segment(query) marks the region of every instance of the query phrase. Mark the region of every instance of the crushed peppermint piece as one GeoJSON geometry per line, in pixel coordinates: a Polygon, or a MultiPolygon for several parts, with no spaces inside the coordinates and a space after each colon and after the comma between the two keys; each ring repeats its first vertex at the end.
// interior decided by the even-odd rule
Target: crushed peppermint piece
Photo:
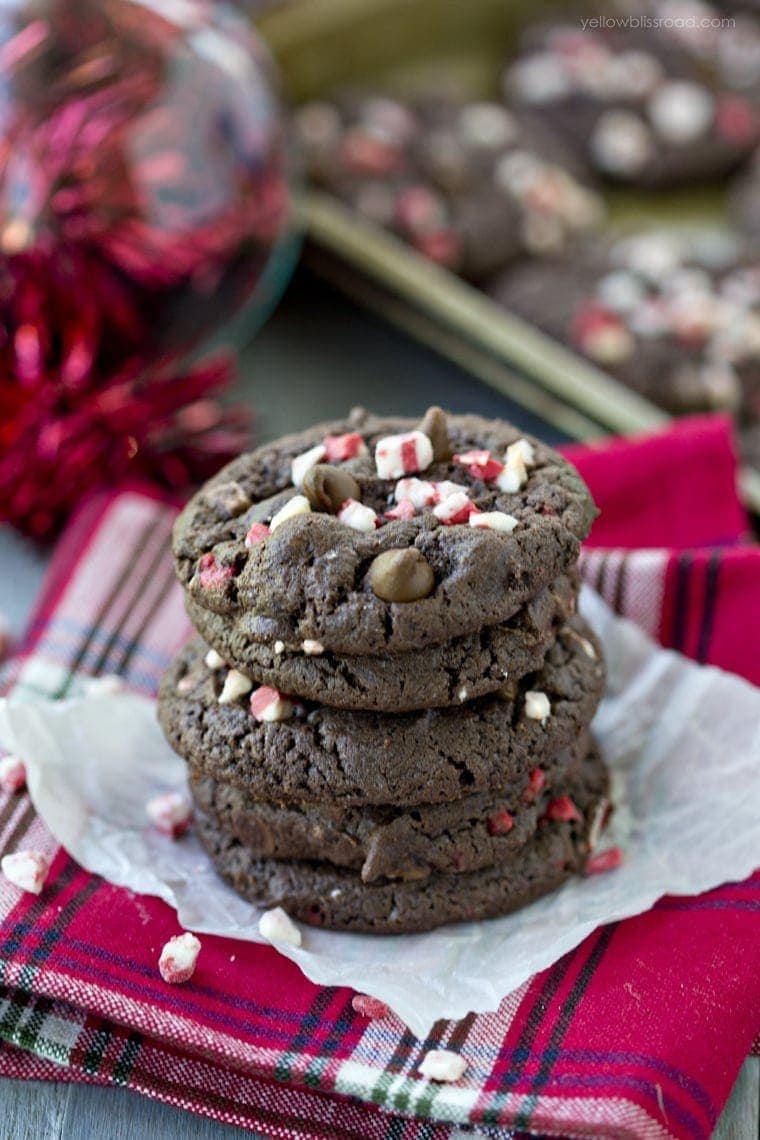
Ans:
{"type": "Polygon", "coordinates": [[[218,564],[213,552],[207,552],[201,556],[198,562],[198,577],[200,585],[203,589],[214,590],[221,589],[225,583],[235,576],[234,566],[218,564]]]}
{"type": "Polygon", "coordinates": [[[488,482],[495,480],[502,472],[503,466],[499,461],[493,458],[488,450],[473,450],[468,452],[454,455],[453,460],[466,468],[471,477],[488,482]]]}
{"type": "Polygon", "coordinates": [[[566,796],[561,796],[549,801],[544,815],[550,820],[564,822],[581,821],[583,817],[570,797],[566,796]]]}
{"type": "Polygon", "coordinates": [[[354,1012],[370,1019],[378,1019],[386,1017],[391,1014],[391,1010],[389,1006],[381,1000],[366,994],[355,994],[352,999],[351,1005],[354,1012]]]}
{"type": "Polygon", "coordinates": [[[609,174],[621,176],[635,175],[642,170],[652,155],[654,150],[652,137],[646,125],[639,116],[629,110],[608,110],[600,116],[592,131],[590,138],[590,148],[599,166],[609,174]]]}
{"type": "Polygon", "coordinates": [[[437,485],[432,482],[412,477],[400,479],[395,486],[394,496],[397,503],[406,500],[410,501],[417,510],[431,505],[438,501],[437,485]]]}
{"type": "Polygon", "coordinates": [[[325,455],[329,463],[338,463],[367,454],[367,449],[360,434],[354,432],[335,436],[326,436],[323,441],[323,446],[325,450],[325,455]]]}
{"type": "Polygon", "coordinates": [[[186,694],[193,690],[196,684],[196,680],[192,675],[188,674],[179,679],[176,690],[178,694],[186,694]]]}
{"type": "Polygon", "coordinates": [[[551,714],[551,705],[546,693],[539,691],[527,691],[525,695],[525,715],[531,719],[539,720],[543,723],[551,714]]]}
{"type": "Polygon", "coordinates": [[[320,655],[324,653],[324,645],[317,640],[311,639],[305,639],[302,643],[302,650],[305,655],[320,655]]]}
{"type": "Polygon", "coordinates": [[[647,104],[648,116],[658,135],[670,143],[681,144],[692,142],[705,135],[712,123],[715,111],[715,103],[710,91],[698,84],[680,79],[661,84],[655,89],[647,104]]]}
{"type": "Polygon", "coordinates": [[[168,792],[154,797],[146,802],[146,814],[153,825],[158,831],[176,840],[188,831],[192,816],[191,804],[187,796],[179,792],[168,792]]]}
{"type": "Polygon", "coordinates": [[[235,700],[251,691],[253,685],[250,679],[241,672],[234,668],[229,670],[225,678],[223,687],[218,699],[218,703],[224,705],[233,703],[235,700]]]}
{"type": "Polygon", "coordinates": [[[545,785],[546,777],[545,772],[540,767],[536,767],[529,772],[528,785],[524,793],[523,798],[526,803],[530,803],[534,801],[545,785]]]}
{"type": "Polygon", "coordinates": [[[511,460],[511,456],[519,456],[524,466],[529,468],[535,465],[535,448],[526,438],[522,437],[507,447],[505,454],[505,461],[508,465],[511,460]]]}
{"type": "Polygon", "coordinates": [[[506,533],[511,533],[518,524],[518,520],[513,516],[505,512],[497,511],[489,512],[474,512],[470,514],[469,521],[470,526],[473,527],[500,531],[506,533]]]}
{"type": "Polygon", "coordinates": [[[573,318],[571,325],[571,336],[581,351],[599,363],[611,365],[619,363],[631,357],[635,347],[634,338],[617,313],[612,312],[595,302],[591,302],[580,309],[573,318]]]}
{"type": "Polygon", "coordinates": [[[431,1050],[425,1054],[419,1068],[419,1072],[424,1076],[436,1081],[451,1082],[459,1080],[463,1075],[467,1067],[467,1063],[461,1055],[448,1050],[431,1050]]]}
{"type": "Polygon", "coordinates": [[[433,514],[445,525],[456,525],[466,523],[478,510],[463,490],[450,495],[433,508],[433,514]]]}
{"type": "Polygon", "coordinates": [[[291,478],[293,485],[299,488],[302,487],[304,479],[308,471],[326,457],[327,453],[326,449],[323,444],[318,444],[309,449],[305,452],[297,456],[292,460],[291,469],[291,478]]]}
{"type": "Polygon", "coordinates": [[[277,944],[285,944],[300,947],[302,943],[302,936],[300,931],[283,908],[276,907],[264,912],[259,919],[258,926],[259,933],[268,941],[277,944]]]}
{"type": "Polygon", "coordinates": [[[225,667],[226,662],[216,650],[211,647],[205,656],[204,661],[207,668],[213,671],[225,667]]]}
{"type": "Polygon", "coordinates": [[[487,819],[487,829],[490,836],[508,834],[514,826],[515,821],[513,816],[507,811],[502,811],[487,819]]]}
{"type": "Polygon", "coordinates": [[[272,532],[285,522],[293,518],[311,513],[311,506],[308,499],[303,495],[296,495],[287,502],[274,516],[270,522],[269,527],[272,532]]]}
{"type": "Polygon", "coordinates": [[[27,777],[25,765],[19,757],[13,755],[9,755],[0,759],[0,789],[7,794],[13,794],[25,789],[27,777]]]}
{"type": "Polygon", "coordinates": [[[270,527],[265,524],[256,522],[251,525],[245,537],[245,546],[249,549],[270,535],[270,527]]]}
{"type": "Polygon", "coordinates": [[[201,946],[200,940],[194,935],[188,932],[173,936],[163,947],[159,959],[159,971],[163,980],[171,984],[179,984],[188,981],[193,975],[201,946]]]}
{"type": "Polygon", "coordinates": [[[469,691],[466,686],[462,686],[458,691],[457,695],[457,699],[462,702],[466,701],[469,695],[469,691]]]}
{"type": "Polygon", "coordinates": [[[277,655],[281,655],[285,650],[285,643],[281,640],[276,640],[274,644],[274,653],[277,655]]]}
{"type": "Polygon", "coordinates": [[[413,502],[409,499],[400,499],[394,507],[388,509],[384,514],[385,519],[398,520],[408,520],[416,516],[417,511],[413,502]]]}
{"type": "Polygon", "coordinates": [[[43,853],[33,850],[23,850],[3,856],[0,862],[0,869],[8,881],[21,890],[37,895],[41,893],[50,868],[50,861],[43,853]]]}
{"type": "Polygon", "coordinates": [[[433,448],[430,439],[419,430],[379,439],[375,449],[375,462],[378,475],[386,479],[398,479],[406,475],[425,470],[433,460],[433,448]]]}
{"type": "Polygon", "coordinates": [[[620,847],[612,847],[600,852],[596,853],[586,860],[584,870],[585,874],[590,875],[604,873],[617,868],[624,862],[624,856],[620,847]]]}
{"type": "Polygon", "coordinates": [[[250,699],[250,709],[254,719],[260,722],[279,722],[290,718],[295,710],[295,703],[277,689],[269,686],[260,686],[253,693],[250,699]]]}
{"type": "Polygon", "coordinates": [[[372,533],[376,528],[379,522],[376,512],[371,508],[354,499],[350,498],[345,501],[337,515],[339,521],[355,530],[366,533],[372,533]]]}

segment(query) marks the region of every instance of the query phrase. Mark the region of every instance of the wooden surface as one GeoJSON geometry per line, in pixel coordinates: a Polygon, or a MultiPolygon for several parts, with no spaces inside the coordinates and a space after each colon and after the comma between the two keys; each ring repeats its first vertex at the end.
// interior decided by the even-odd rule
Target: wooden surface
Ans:
{"type": "MultiPolygon", "coordinates": [[[[272,320],[243,355],[239,394],[258,411],[260,438],[272,437],[322,418],[341,415],[354,403],[416,415],[432,402],[457,411],[467,410],[511,417],[523,427],[555,443],[557,437],[524,411],[477,383],[460,370],[358,310],[309,277],[301,273],[272,320]]],[[[231,1137],[252,1137],[254,1133],[213,1123],[121,1089],[0,1080],[0,1140],[156,1140],[224,1140],[231,1137]]],[[[0,611],[19,632],[39,586],[48,555],[4,530],[0,530],[0,611]]],[[[715,1134],[718,1140],[756,1140],[760,1134],[760,1060],[754,1058],[745,1064],[715,1134]]]]}

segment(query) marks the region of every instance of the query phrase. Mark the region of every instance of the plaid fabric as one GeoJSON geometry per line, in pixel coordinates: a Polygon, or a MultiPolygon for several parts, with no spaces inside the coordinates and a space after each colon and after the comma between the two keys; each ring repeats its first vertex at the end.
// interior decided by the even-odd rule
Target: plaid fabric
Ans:
{"type": "MultiPolygon", "coordinates": [[[[35,845],[56,855],[47,887],[38,900],[0,883],[0,1074],[120,1084],[271,1137],[319,1137],[358,1140],[453,1137],[464,1124],[504,1138],[514,1129],[579,1137],[708,1137],[744,1058],[760,1028],[760,875],[692,899],[664,898],[647,914],[600,929],[560,961],[505,998],[497,1012],[435,1025],[427,1040],[416,1040],[395,1017],[371,1023],[352,1013],[349,990],[315,987],[270,947],[206,937],[196,974],[184,987],[166,987],[155,969],[160,947],[178,926],[164,903],[112,887],[77,867],[54,842],[24,795],[0,799],[0,851],[35,845]],[[469,1067],[458,1085],[431,1086],[416,1074],[422,1053],[439,1045],[463,1052],[469,1067]]],[[[594,541],[614,541],[616,550],[588,549],[584,570],[619,610],[638,615],[649,630],[689,652],[750,673],[754,663],[740,643],[760,600],[759,551],[738,545],[747,525],[733,493],[733,463],[725,423],[707,420],[681,426],[651,441],[610,445],[579,457],[601,506],[629,512],[625,531],[616,518],[596,525],[594,541]],[[686,544],[690,517],[701,542],[708,534],[735,545],[729,549],[639,551],[632,547],[654,525],[686,544]],[[644,475],[677,468],[678,494],[644,475]],[[665,509],[674,513],[670,529],[659,515],[665,509]],[[707,497],[703,483],[724,489],[707,497]]],[[[12,665],[8,679],[21,692],[68,693],[83,673],[118,672],[140,690],[150,691],[188,630],[167,552],[173,509],[143,493],[129,492],[92,501],[80,512],[60,544],[24,651],[12,665]]]]}

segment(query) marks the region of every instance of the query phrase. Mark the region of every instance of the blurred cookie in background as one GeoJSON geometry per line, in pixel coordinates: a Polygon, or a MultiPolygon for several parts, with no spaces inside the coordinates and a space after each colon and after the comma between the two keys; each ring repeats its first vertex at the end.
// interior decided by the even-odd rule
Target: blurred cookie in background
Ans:
{"type": "Polygon", "coordinates": [[[310,178],[351,206],[365,219],[397,234],[429,259],[475,281],[484,278],[519,256],[561,254],[581,233],[602,222],[603,201],[572,172],[574,159],[546,126],[494,102],[457,100],[448,96],[431,95],[406,104],[383,95],[353,94],[302,106],[295,114],[295,132],[310,178]]]}
{"type": "Polygon", "coordinates": [[[760,150],[758,150],[747,170],[737,177],[731,194],[730,205],[734,221],[746,233],[753,244],[760,242],[760,150]]]}
{"type": "Polygon", "coordinates": [[[508,103],[538,112],[568,145],[572,145],[591,171],[604,180],[644,188],[672,187],[719,179],[741,165],[760,138],[760,117],[751,101],[730,88],[718,67],[706,65],[661,28],[597,25],[601,21],[592,17],[584,22],[537,26],[526,31],[520,53],[505,69],[502,86],[508,103]]]}
{"type": "Polygon", "coordinates": [[[586,246],[570,258],[542,264],[529,262],[502,274],[489,288],[495,299],[578,352],[622,382],[673,414],[724,409],[736,414],[741,429],[757,434],[755,426],[760,420],[760,257],[739,256],[738,242],[727,235],[708,233],[680,237],[657,231],[647,231],[604,245],[586,246]]]}

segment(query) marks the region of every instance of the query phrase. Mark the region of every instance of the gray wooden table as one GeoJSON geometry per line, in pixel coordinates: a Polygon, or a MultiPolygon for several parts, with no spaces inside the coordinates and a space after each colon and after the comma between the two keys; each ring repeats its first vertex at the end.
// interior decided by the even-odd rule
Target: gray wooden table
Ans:
{"type": "MultiPolygon", "coordinates": [[[[298,276],[278,311],[242,356],[239,394],[257,410],[260,438],[272,437],[323,418],[340,415],[354,403],[416,415],[433,402],[456,410],[505,415],[553,442],[557,436],[507,399],[479,385],[460,370],[350,305],[342,298],[303,273],[298,276]]],[[[230,1136],[251,1137],[252,1133],[207,1121],[121,1089],[87,1087],[62,1083],[0,1081],[0,1140],[176,1140],[221,1140],[230,1136]]],[[[20,633],[43,576],[48,555],[2,527],[0,531],[0,611],[20,633]]],[[[746,1062],[715,1134],[718,1140],[756,1140],[760,1134],[760,1059],[746,1062]]]]}

